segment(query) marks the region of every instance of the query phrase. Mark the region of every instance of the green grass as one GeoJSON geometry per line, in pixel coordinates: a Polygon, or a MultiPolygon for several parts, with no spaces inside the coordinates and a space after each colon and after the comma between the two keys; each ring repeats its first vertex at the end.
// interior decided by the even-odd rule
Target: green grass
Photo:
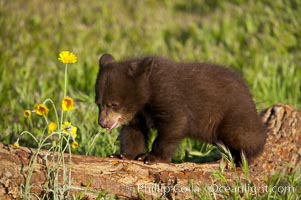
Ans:
{"type": "MultiPolygon", "coordinates": [[[[31,109],[35,103],[40,103],[45,99],[51,97],[59,106],[64,85],[64,68],[57,59],[59,51],[71,49],[78,57],[78,63],[69,67],[69,93],[76,101],[76,109],[72,115],[72,120],[79,129],[79,147],[74,153],[104,156],[119,150],[115,143],[118,133],[118,129],[109,133],[99,128],[97,124],[97,108],[94,102],[94,85],[98,67],[98,59],[105,52],[111,53],[118,59],[147,55],[162,55],[178,60],[195,61],[207,61],[223,64],[239,71],[248,82],[259,110],[278,102],[291,104],[301,109],[301,2],[296,0],[287,1],[283,0],[268,1],[234,0],[229,1],[209,0],[169,0],[159,1],[153,0],[129,1],[125,0],[115,1],[106,0],[70,1],[47,0],[47,1],[33,0],[29,1],[0,1],[0,92],[0,141],[12,144],[22,130],[29,130],[37,134],[43,122],[33,115],[32,124],[22,116],[24,109],[31,109]]],[[[174,158],[174,162],[181,162],[192,159],[190,154],[203,148],[205,155],[209,147],[197,142],[185,139],[174,158]]],[[[35,146],[28,137],[20,140],[20,145],[35,146]]],[[[300,178],[297,182],[300,186],[300,178]]]]}

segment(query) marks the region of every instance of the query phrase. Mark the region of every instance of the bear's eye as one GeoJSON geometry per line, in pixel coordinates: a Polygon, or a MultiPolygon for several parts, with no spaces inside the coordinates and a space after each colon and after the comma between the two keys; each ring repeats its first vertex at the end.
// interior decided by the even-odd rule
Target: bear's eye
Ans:
{"type": "Polygon", "coordinates": [[[119,103],[117,102],[111,102],[113,103],[109,103],[108,102],[107,107],[111,108],[115,108],[119,106],[119,103]]]}

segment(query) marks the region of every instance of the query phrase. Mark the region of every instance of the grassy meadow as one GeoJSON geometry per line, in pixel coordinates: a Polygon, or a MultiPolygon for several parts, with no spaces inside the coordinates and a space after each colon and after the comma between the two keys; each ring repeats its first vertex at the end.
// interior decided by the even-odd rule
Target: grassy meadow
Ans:
{"type": "MultiPolygon", "coordinates": [[[[87,155],[105,156],[118,151],[119,147],[116,141],[118,130],[107,132],[97,125],[97,107],[94,103],[94,86],[98,68],[98,59],[104,53],[111,53],[117,60],[132,57],[151,55],[165,56],[178,61],[207,61],[225,65],[238,71],[246,80],[253,94],[258,110],[280,102],[293,105],[300,109],[301,105],[301,1],[295,0],[231,0],[227,1],[211,0],[137,0],[133,1],[121,0],[89,0],[85,1],[33,0],[24,1],[20,0],[0,0],[0,126],[0,141],[6,144],[13,144],[23,130],[29,130],[38,137],[44,127],[43,119],[33,114],[31,119],[24,119],[24,109],[32,110],[35,103],[40,103],[49,97],[60,107],[64,85],[64,66],[58,59],[58,54],[64,50],[70,50],[78,56],[78,62],[68,67],[68,95],[75,99],[75,108],[69,117],[78,128],[78,148],[72,152],[87,155]]],[[[190,160],[190,155],[208,155],[213,147],[189,140],[185,140],[174,158],[174,162],[182,162],[190,160]]],[[[23,146],[37,147],[36,143],[28,136],[23,136],[18,143],[23,146]]],[[[296,174],[299,178],[293,183],[300,188],[300,174],[296,174]]],[[[290,200],[297,198],[293,193],[285,197],[290,200]]],[[[266,194],[261,199],[279,197],[266,194]]],[[[293,179],[289,174],[287,179],[293,179]]],[[[49,113],[49,118],[54,117],[49,113]]]]}

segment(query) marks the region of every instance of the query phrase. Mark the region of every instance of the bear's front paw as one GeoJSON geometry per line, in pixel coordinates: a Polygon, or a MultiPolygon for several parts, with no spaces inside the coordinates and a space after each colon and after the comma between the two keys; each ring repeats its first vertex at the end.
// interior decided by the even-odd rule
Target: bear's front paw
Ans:
{"type": "Polygon", "coordinates": [[[155,156],[150,153],[142,153],[144,154],[140,154],[137,158],[138,161],[142,161],[146,164],[151,164],[159,161],[161,159],[159,159],[155,156]]]}
{"type": "Polygon", "coordinates": [[[112,154],[107,157],[112,158],[124,159],[124,156],[121,154],[112,154]]]}

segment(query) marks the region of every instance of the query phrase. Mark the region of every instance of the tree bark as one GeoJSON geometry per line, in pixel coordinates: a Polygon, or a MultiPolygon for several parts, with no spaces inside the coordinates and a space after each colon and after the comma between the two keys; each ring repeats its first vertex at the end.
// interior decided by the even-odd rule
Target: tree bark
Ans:
{"type": "MultiPolygon", "coordinates": [[[[98,196],[98,192],[106,192],[117,196],[115,197],[136,199],[147,198],[165,198],[169,199],[182,198],[192,198],[196,195],[200,194],[201,190],[213,184],[221,179],[216,178],[218,170],[224,170],[224,174],[227,184],[235,183],[235,178],[247,183],[251,182],[255,185],[262,185],[266,184],[267,177],[270,177],[276,173],[288,173],[293,171],[300,167],[301,153],[301,112],[290,106],[281,104],[277,104],[261,112],[263,121],[269,127],[267,142],[263,152],[249,167],[249,176],[240,168],[234,168],[224,162],[225,166],[219,162],[202,164],[190,163],[173,164],[159,163],[148,165],[136,161],[78,155],[72,155],[72,163],[67,162],[67,169],[71,169],[72,177],[71,192],[77,194],[84,192],[83,198],[88,199],[93,199],[98,196]]],[[[21,198],[20,189],[20,185],[25,183],[26,177],[28,173],[28,166],[30,158],[35,150],[27,147],[21,147],[17,149],[10,145],[5,145],[0,142],[0,199],[17,199],[21,198]]],[[[48,151],[41,151],[35,165],[31,180],[31,192],[39,196],[43,195],[43,187],[48,184],[47,179],[47,173],[44,157],[48,151]]],[[[66,153],[65,160],[68,161],[68,156],[66,153]]]]}

